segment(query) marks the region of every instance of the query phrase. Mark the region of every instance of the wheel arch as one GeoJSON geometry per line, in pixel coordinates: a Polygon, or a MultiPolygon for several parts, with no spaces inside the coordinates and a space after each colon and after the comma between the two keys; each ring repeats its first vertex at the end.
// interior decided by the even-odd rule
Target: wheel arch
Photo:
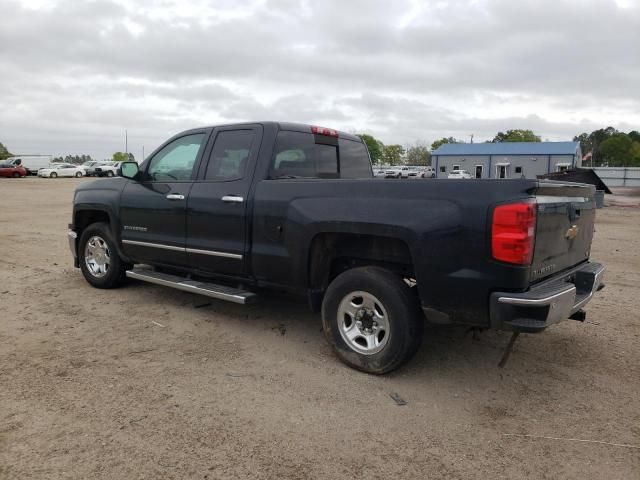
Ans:
{"type": "Polygon", "coordinates": [[[341,273],[352,268],[367,266],[377,266],[388,270],[404,278],[415,278],[414,264],[409,245],[403,238],[365,233],[323,232],[317,234],[312,238],[308,254],[307,271],[308,275],[307,286],[310,293],[310,302],[313,309],[318,310],[321,304],[324,293],[331,281],[341,273]]]}

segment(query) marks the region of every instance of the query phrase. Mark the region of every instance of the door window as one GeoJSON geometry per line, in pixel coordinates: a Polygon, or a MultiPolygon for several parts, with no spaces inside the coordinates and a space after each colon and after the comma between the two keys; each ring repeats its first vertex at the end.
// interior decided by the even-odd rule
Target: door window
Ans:
{"type": "Polygon", "coordinates": [[[205,177],[206,180],[232,180],[241,179],[245,174],[246,169],[249,157],[256,134],[254,130],[229,130],[219,132],[216,137],[215,143],[211,154],[205,177]]]}
{"type": "Polygon", "coordinates": [[[147,172],[147,178],[152,181],[162,181],[166,182],[177,181],[186,181],[191,179],[193,168],[199,152],[201,148],[205,137],[205,133],[200,133],[181,137],[168,144],[155,155],[150,162],[147,172]]]}

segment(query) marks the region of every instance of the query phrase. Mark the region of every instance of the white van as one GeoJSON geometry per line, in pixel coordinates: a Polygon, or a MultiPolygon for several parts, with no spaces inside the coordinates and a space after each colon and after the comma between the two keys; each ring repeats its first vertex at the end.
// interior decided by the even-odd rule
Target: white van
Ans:
{"type": "Polygon", "coordinates": [[[52,161],[52,155],[26,155],[24,156],[19,156],[9,157],[7,160],[10,164],[15,165],[19,165],[23,167],[27,171],[27,175],[37,175],[38,170],[43,168],[47,168],[52,161]]]}

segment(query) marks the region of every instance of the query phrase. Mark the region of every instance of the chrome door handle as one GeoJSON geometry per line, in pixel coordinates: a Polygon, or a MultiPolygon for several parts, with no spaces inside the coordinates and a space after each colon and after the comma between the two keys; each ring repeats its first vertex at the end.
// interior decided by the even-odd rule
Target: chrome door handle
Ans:
{"type": "Polygon", "coordinates": [[[184,200],[184,195],[180,194],[167,194],[166,197],[169,200],[184,200]]]}
{"type": "Polygon", "coordinates": [[[233,203],[240,203],[244,202],[244,198],[240,196],[232,195],[226,195],[222,197],[222,201],[224,202],[233,203]]]}

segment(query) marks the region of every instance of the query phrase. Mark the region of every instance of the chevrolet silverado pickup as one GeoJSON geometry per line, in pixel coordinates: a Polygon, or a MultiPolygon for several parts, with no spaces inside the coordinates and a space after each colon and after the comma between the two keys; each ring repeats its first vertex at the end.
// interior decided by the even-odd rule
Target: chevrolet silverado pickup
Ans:
{"type": "Polygon", "coordinates": [[[123,162],[117,177],[82,184],[75,191],[69,241],[75,265],[94,288],[114,288],[130,278],[238,303],[251,303],[261,294],[275,290],[305,297],[314,311],[321,311],[323,332],[339,358],[352,367],[371,373],[387,373],[407,361],[420,346],[424,324],[461,324],[480,329],[501,329],[516,332],[539,332],[563,319],[584,319],[583,307],[602,286],[603,265],[589,261],[595,218],[594,188],[588,185],[524,179],[392,181],[374,178],[366,145],[356,136],[321,127],[289,123],[264,122],[197,128],[172,137],[141,163],[123,162]]]}

